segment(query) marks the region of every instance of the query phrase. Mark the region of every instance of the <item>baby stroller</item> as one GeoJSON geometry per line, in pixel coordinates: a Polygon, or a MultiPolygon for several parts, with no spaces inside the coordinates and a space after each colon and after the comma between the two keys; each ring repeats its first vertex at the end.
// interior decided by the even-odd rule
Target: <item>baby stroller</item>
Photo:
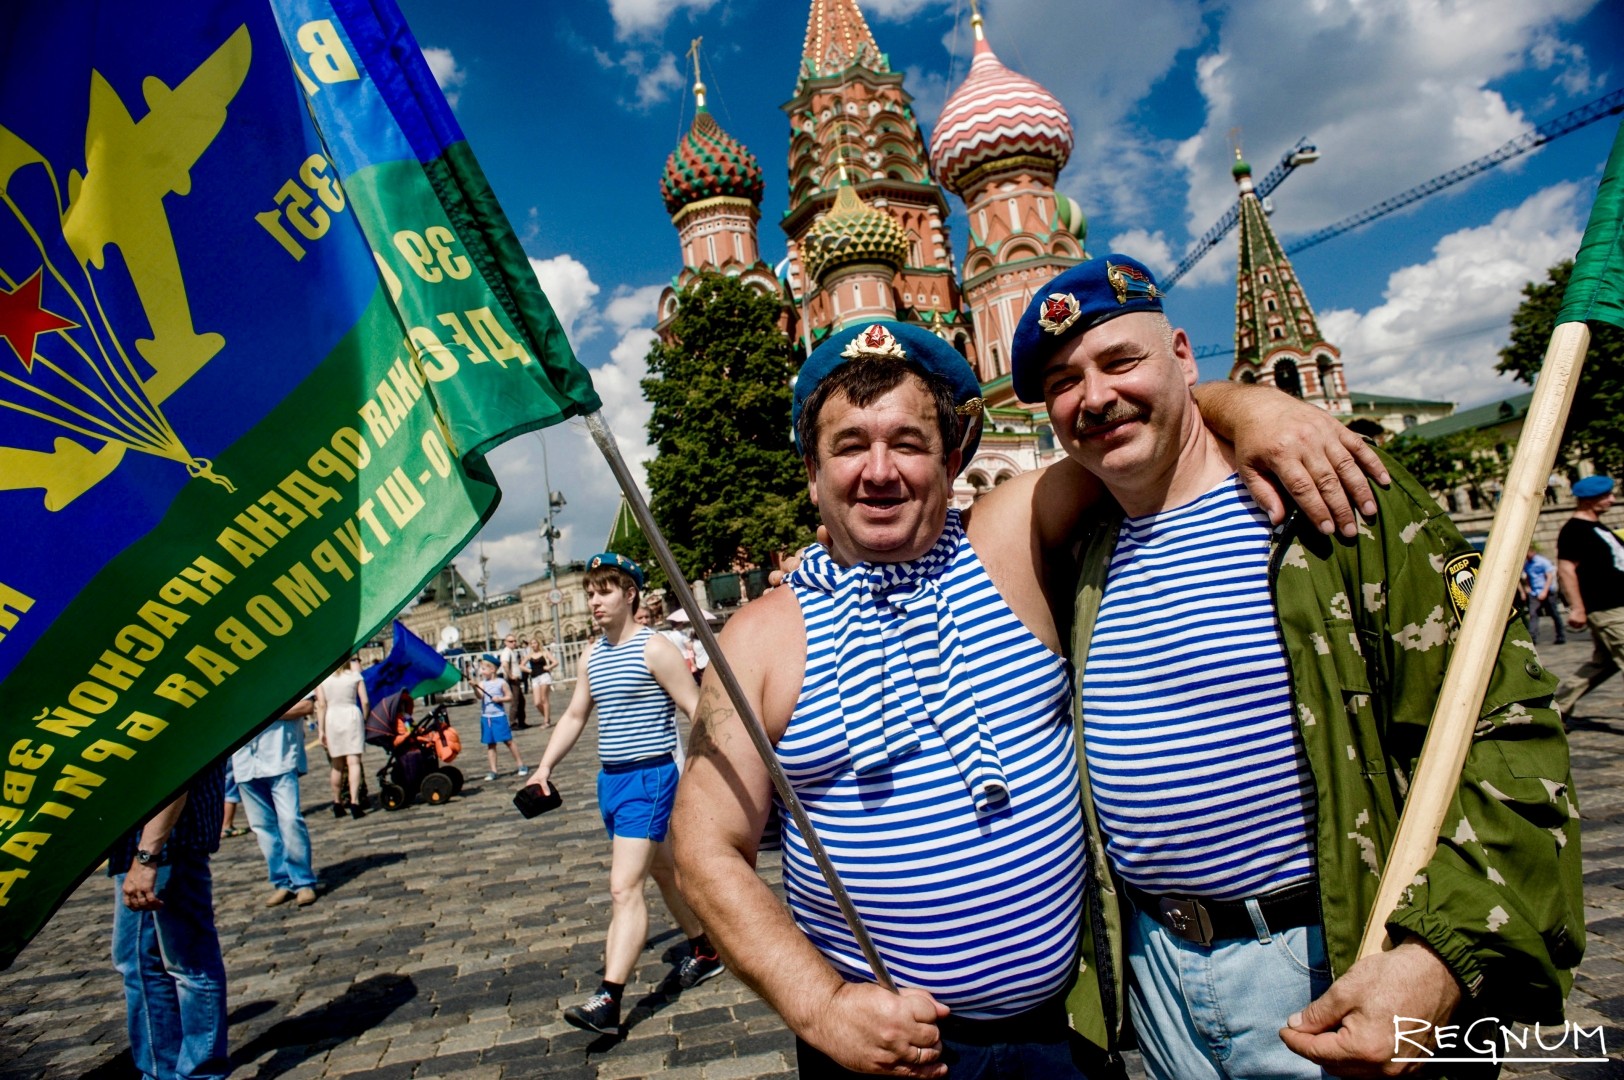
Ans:
{"type": "Polygon", "coordinates": [[[389,758],[378,772],[381,802],[385,810],[394,811],[408,805],[419,797],[433,805],[443,804],[462,790],[464,779],[462,772],[450,764],[461,751],[461,738],[450,724],[445,706],[436,706],[423,717],[414,717],[412,698],[402,690],[386,697],[370,710],[366,723],[366,742],[387,750],[389,758]]]}

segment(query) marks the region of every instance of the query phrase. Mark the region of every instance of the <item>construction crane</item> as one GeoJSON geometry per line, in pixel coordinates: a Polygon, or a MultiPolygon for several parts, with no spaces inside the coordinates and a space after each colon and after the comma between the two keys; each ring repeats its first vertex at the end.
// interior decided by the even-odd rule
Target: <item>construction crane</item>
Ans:
{"type": "Polygon", "coordinates": [[[1486,155],[1299,239],[1284,248],[1289,256],[1354,229],[1532,150],[1562,136],[1612,115],[1624,112],[1624,88],[1547,122],[1512,140],[1486,155]]]}
{"type": "MultiPolygon", "coordinates": [[[[1239,206],[1237,202],[1195,243],[1175,269],[1160,282],[1163,291],[1167,291],[1238,224],[1239,206]]],[[[1278,164],[1255,185],[1255,191],[1260,200],[1265,198],[1288,176],[1297,168],[1318,160],[1319,154],[1316,147],[1304,137],[1282,156],[1278,164]]]]}

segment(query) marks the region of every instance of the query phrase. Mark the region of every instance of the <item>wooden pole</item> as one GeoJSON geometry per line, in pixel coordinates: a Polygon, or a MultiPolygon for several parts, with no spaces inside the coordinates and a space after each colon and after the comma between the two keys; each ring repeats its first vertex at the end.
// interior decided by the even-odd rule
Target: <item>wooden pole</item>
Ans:
{"type": "Polygon", "coordinates": [[[1477,577],[1402,814],[1360,949],[1361,958],[1393,947],[1385,925],[1404,892],[1431,859],[1449,805],[1457,789],[1488,683],[1497,659],[1525,557],[1590,340],[1589,327],[1581,321],[1556,325],[1535,388],[1477,577]]]}

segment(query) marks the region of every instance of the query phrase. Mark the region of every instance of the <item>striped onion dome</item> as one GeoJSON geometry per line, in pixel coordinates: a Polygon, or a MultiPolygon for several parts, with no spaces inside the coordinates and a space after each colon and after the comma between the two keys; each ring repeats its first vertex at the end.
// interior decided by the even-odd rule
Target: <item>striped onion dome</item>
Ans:
{"type": "Polygon", "coordinates": [[[808,276],[815,280],[835,268],[862,262],[877,262],[899,269],[905,264],[909,250],[907,235],[895,219],[884,211],[868,206],[848,183],[842,182],[837,190],[836,198],[829,211],[808,230],[800,243],[808,276]]]}
{"type": "Polygon", "coordinates": [[[972,19],[976,36],[974,57],[968,76],[945,104],[931,139],[930,158],[937,180],[962,198],[961,183],[973,169],[987,162],[1025,154],[1051,160],[1056,174],[1066,164],[1074,145],[1073,130],[1064,108],[1052,94],[1036,82],[1006,68],[998,59],[983,35],[979,13],[972,19]]]}
{"type": "Polygon", "coordinates": [[[675,214],[686,206],[704,199],[721,196],[743,198],[759,206],[764,194],[762,171],[755,157],[740,143],[727,134],[701,103],[690,130],[667,159],[661,182],[661,190],[668,212],[675,214]]]}

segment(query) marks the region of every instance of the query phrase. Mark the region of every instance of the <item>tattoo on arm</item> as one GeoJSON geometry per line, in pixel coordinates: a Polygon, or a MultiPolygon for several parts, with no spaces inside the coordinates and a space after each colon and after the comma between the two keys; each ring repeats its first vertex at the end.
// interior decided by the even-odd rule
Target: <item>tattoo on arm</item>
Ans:
{"type": "Polygon", "coordinates": [[[688,751],[690,756],[699,757],[719,756],[722,746],[732,739],[730,725],[739,721],[737,715],[725,693],[719,686],[712,684],[703,688],[695,722],[692,729],[688,751]]]}

